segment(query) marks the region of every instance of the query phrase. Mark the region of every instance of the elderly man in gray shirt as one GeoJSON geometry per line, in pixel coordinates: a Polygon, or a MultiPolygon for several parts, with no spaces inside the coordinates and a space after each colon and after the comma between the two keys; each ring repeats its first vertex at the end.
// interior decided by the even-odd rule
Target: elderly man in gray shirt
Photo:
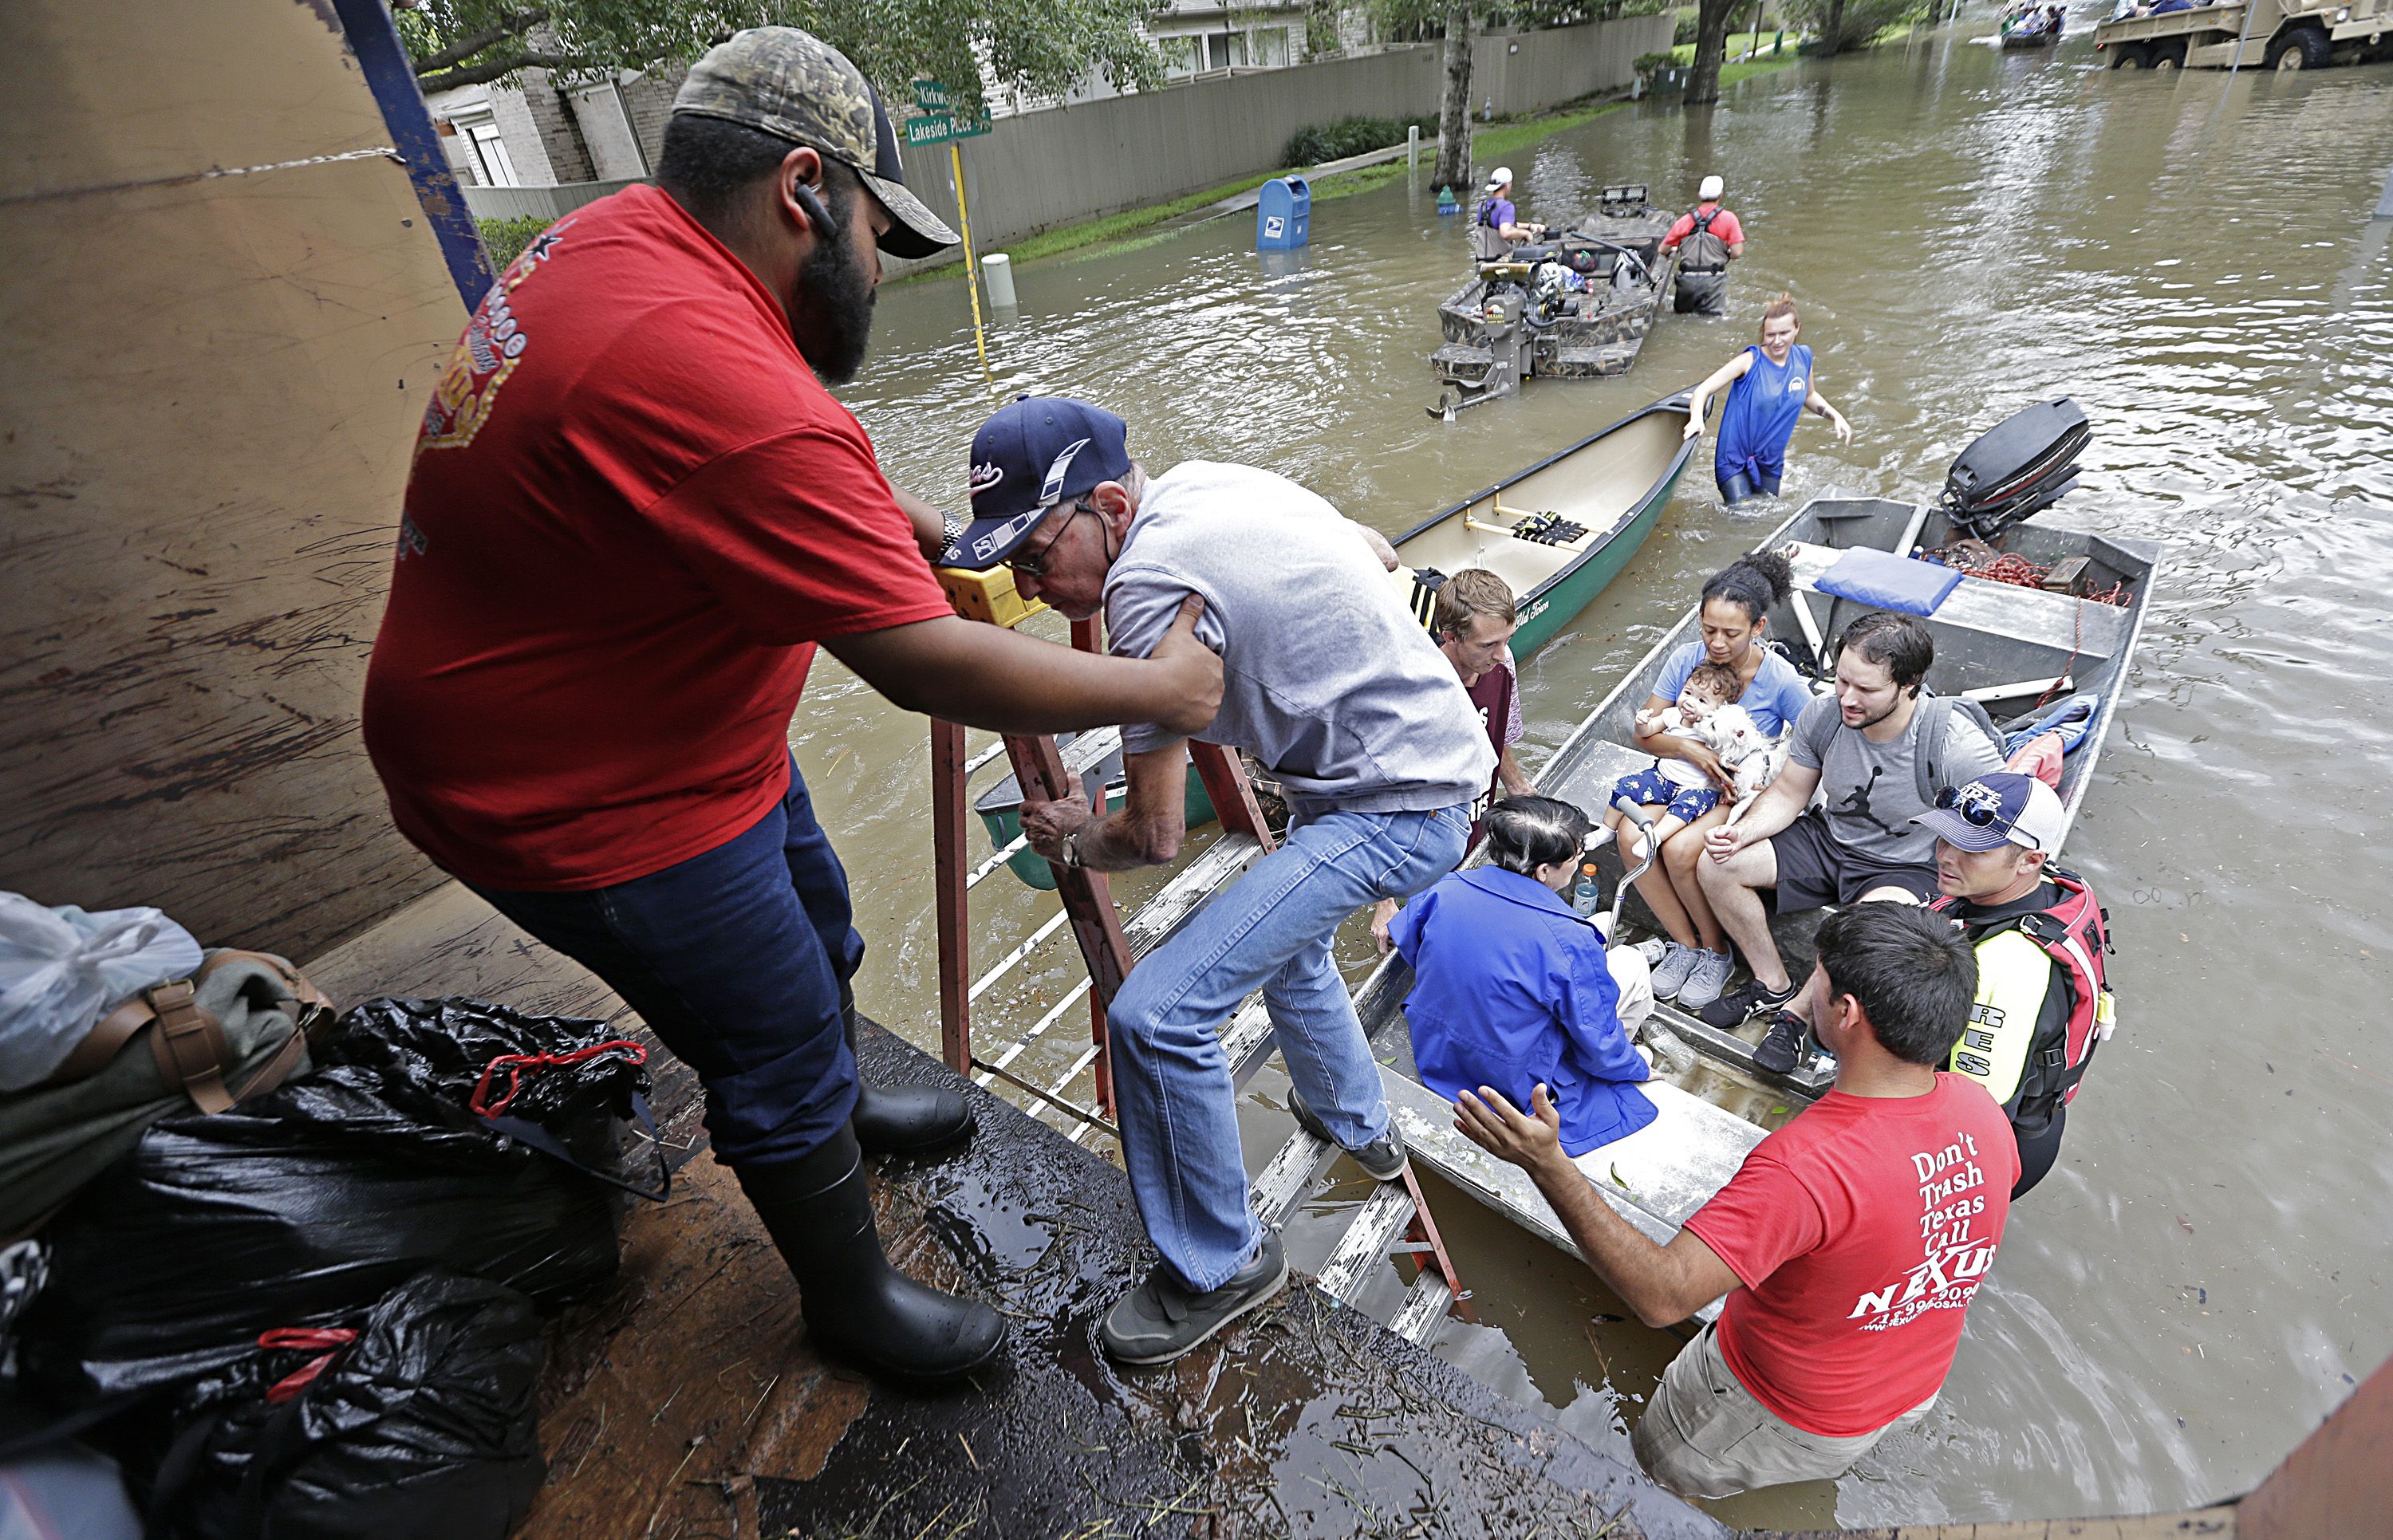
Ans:
{"type": "MultiPolygon", "coordinates": [[[[950,552],[956,565],[1012,565],[1021,590],[1078,620],[1104,611],[1114,653],[1144,658],[1186,608],[1201,601],[1195,634],[1223,659],[1223,705],[1202,739],[1249,750],[1280,780],[1292,812],[1288,839],[1134,968],[1108,1011],[1114,1088],[1132,1192],[1162,1262],[1107,1314],[1100,1335],[1108,1352],[1124,1363],[1156,1364],[1180,1357],[1278,1291],[1288,1273],[1282,1244],[1252,1214],[1222,1026],[1248,993],[1262,989],[1292,1085],[1291,1112],[1381,1181],[1400,1177],[1406,1165],[1369,1049],[1330,950],[1336,927],[1358,908],[1420,891],[1457,865],[1495,756],[1451,665],[1408,611],[1359,529],[1322,499],[1269,471],[1188,461],[1151,482],[1128,454],[1122,420],[1078,400],[1025,398],[998,411],[974,437],[972,522],[950,552]]],[[[1100,816],[1079,797],[1024,807],[1033,850],[1065,865],[1111,871],[1172,860],[1183,837],[1184,742],[1159,725],[1123,727],[1129,794],[1122,811],[1100,816]]]]}

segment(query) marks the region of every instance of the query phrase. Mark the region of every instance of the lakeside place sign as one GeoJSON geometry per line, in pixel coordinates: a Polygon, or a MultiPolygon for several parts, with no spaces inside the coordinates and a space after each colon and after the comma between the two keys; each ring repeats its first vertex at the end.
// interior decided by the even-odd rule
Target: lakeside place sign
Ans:
{"type": "Polygon", "coordinates": [[[991,119],[985,108],[971,119],[957,119],[947,88],[937,81],[917,80],[912,83],[918,111],[904,122],[903,130],[907,144],[917,146],[933,146],[987,134],[991,119]]]}

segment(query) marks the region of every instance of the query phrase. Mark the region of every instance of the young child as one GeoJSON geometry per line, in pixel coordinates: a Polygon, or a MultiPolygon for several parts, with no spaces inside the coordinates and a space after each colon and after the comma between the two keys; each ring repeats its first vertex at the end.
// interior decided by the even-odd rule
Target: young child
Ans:
{"type": "MultiPolygon", "coordinates": [[[[1720,793],[1706,774],[1688,760],[1660,758],[1645,769],[1619,777],[1612,791],[1613,803],[1625,795],[1640,806],[1663,805],[1665,812],[1654,821],[1655,838],[1662,841],[1710,812],[1720,800],[1720,793]]],[[[1704,663],[1691,672],[1675,705],[1657,712],[1638,711],[1635,721],[1641,732],[1689,737],[1711,746],[1709,722],[1726,712],[1733,712],[1744,727],[1759,733],[1749,715],[1733,703],[1739,690],[1734,672],[1725,665],[1704,663]]],[[[1617,834],[1627,816],[1615,805],[1608,804],[1603,815],[1603,832],[1596,839],[1599,845],[1617,834]]],[[[1631,866],[1644,857],[1641,844],[1623,847],[1631,866]]]]}
{"type": "MultiPolygon", "coordinates": [[[[1733,823],[1774,777],[1786,760],[1782,742],[1765,733],[1735,698],[1739,688],[1734,672],[1724,665],[1705,663],[1692,671],[1676,705],[1657,712],[1638,711],[1635,722],[1641,734],[1662,733],[1687,737],[1710,748],[1732,773],[1735,802],[1729,819],[1733,823]]],[[[1654,837],[1661,842],[1712,810],[1721,795],[1707,775],[1688,760],[1658,760],[1645,770],[1618,778],[1612,796],[1628,796],[1640,805],[1663,805],[1666,811],[1654,820],[1654,837]]],[[[1616,833],[1627,817],[1616,806],[1607,806],[1599,845],[1616,833]]],[[[1641,843],[1625,851],[1632,864],[1644,858],[1641,843]]]]}

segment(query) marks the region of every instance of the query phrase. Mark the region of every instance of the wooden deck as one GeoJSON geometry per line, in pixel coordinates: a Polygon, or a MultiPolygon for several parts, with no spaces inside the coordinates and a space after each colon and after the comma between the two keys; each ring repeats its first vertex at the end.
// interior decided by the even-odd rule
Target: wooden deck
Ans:
{"type": "MultiPolygon", "coordinates": [[[[1011,1317],[1011,1352],[984,1386],[935,1396],[889,1390],[822,1361],[805,1340],[795,1287],[727,1171],[705,1157],[694,1085],[669,1055],[656,1054],[657,1111],[677,1175],[669,1203],[635,1205],[623,1228],[623,1275],[612,1294],[559,1323],[543,1390],[543,1436],[551,1468],[526,1537],[1079,1535],[1395,1534],[1428,1515],[1431,1533],[1558,1534],[1555,1515],[1586,1515],[1608,1536],[1718,1536],[1727,1532],[1624,1466],[1569,1437],[1303,1281],[1216,1344],[1161,1370],[1120,1372],[1093,1350],[1094,1319],[1152,1260],[1119,1170],[983,1090],[969,1090],[981,1128],[969,1148],[942,1159],[884,1160],[873,1184],[891,1256],[917,1275],[994,1302],[1011,1317]]],[[[447,886],[307,967],[346,1003],[372,995],[474,993],[528,1008],[602,1016],[644,1030],[596,979],[530,941],[464,889],[447,886]]],[[[961,1083],[937,1063],[877,1028],[868,1028],[865,1061],[876,1080],[961,1083]]]]}

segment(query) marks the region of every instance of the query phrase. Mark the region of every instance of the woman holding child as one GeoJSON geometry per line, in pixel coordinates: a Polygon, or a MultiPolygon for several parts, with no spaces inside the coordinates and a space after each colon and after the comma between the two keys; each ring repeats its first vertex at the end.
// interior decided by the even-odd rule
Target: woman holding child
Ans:
{"type": "MultiPolygon", "coordinates": [[[[1802,673],[1766,643],[1767,611],[1792,592],[1792,569],[1785,555],[1769,551],[1747,555],[1712,577],[1702,588],[1698,640],[1687,643],[1670,657],[1638,718],[1636,746],[1656,757],[1654,765],[1621,778],[1613,794],[1631,796],[1655,824],[1662,856],[1639,881],[1639,893],[1668,934],[1658,958],[1650,954],[1654,996],[1694,1011],[1717,998],[1734,969],[1727,939],[1696,879],[1706,833],[1728,818],[1735,778],[1716,750],[1700,737],[1669,730],[1672,725],[1732,701],[1769,737],[1779,738],[1812,697],[1802,673]]],[[[1642,836],[1632,828],[1622,833],[1624,857],[1632,868],[1643,858],[1642,836]]],[[[1604,822],[1617,831],[1626,819],[1608,809],[1604,822]]]]}

